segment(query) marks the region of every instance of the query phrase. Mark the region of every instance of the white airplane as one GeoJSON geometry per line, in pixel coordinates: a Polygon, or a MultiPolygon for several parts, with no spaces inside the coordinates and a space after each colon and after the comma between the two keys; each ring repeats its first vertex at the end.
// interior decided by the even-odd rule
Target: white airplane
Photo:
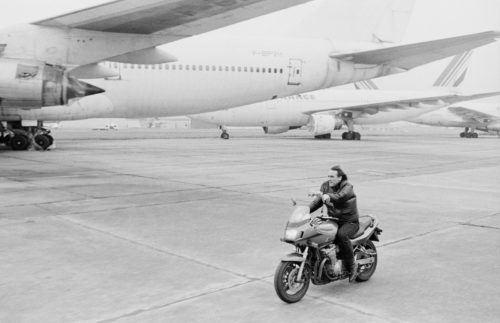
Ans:
{"type": "MultiPolygon", "coordinates": [[[[38,94],[34,95],[34,88],[24,88],[11,98],[8,91],[0,91],[4,99],[1,104],[1,121],[7,121],[7,130],[1,130],[0,140],[17,150],[25,150],[29,145],[29,133],[33,134],[36,143],[45,148],[53,141],[41,126],[41,122],[103,117],[142,118],[191,114],[228,108],[406,71],[415,67],[493,42],[500,34],[492,31],[417,43],[396,45],[391,43],[402,35],[394,30],[406,26],[414,0],[335,0],[323,1],[331,13],[328,25],[340,40],[311,38],[303,39],[291,38],[216,40],[212,38],[184,40],[159,47],[155,46],[233,23],[237,20],[306,1],[302,0],[284,1],[253,0],[242,3],[233,1],[153,0],[121,0],[0,32],[0,44],[5,44],[0,62],[0,71],[6,71],[5,88],[14,89],[21,78],[31,82],[38,94]],[[91,81],[92,85],[107,92],[72,100],[68,99],[73,79],[68,76],[68,70],[73,77],[86,78],[107,77],[91,81]],[[40,120],[38,127],[22,127],[22,120],[40,120]],[[54,82],[42,82],[55,71],[62,71],[54,82]],[[345,40],[347,31],[353,36],[354,41],[345,40]],[[65,105],[53,106],[54,97],[65,105]],[[26,59],[36,60],[36,64],[25,64],[26,59]],[[45,98],[32,103],[30,97],[45,98]],[[31,66],[26,72],[24,65],[31,66]]],[[[81,96],[88,93],[77,91],[81,96]]]]}
{"type": "Polygon", "coordinates": [[[433,126],[450,127],[460,127],[466,129],[460,133],[460,137],[465,138],[478,138],[477,130],[500,135],[500,103],[462,103],[450,106],[450,107],[427,113],[415,118],[406,120],[415,123],[433,126]]]}
{"type": "Polygon", "coordinates": [[[226,127],[231,126],[261,126],[266,133],[272,134],[281,133],[306,126],[316,138],[331,138],[331,133],[346,125],[349,131],[342,133],[342,139],[349,140],[360,140],[361,135],[354,131],[354,125],[377,124],[382,124],[409,119],[450,105],[457,102],[476,99],[500,94],[500,92],[492,92],[469,94],[462,94],[450,88],[458,86],[465,77],[471,52],[465,52],[452,60],[434,84],[432,89],[425,91],[390,91],[376,90],[376,86],[370,80],[357,84],[358,90],[351,90],[329,89],[264,102],[231,109],[223,110],[202,114],[190,115],[191,118],[218,125],[222,131],[221,138],[228,140],[229,136],[226,127]],[[367,90],[359,89],[363,85],[367,90]]]}

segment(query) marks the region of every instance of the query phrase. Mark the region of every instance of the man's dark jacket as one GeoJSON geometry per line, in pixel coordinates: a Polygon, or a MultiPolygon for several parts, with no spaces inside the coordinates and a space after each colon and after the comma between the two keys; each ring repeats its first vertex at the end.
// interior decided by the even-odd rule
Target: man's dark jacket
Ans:
{"type": "MultiPolygon", "coordinates": [[[[324,194],[328,194],[330,196],[330,200],[327,204],[328,214],[330,216],[339,218],[339,223],[358,222],[359,215],[358,214],[356,196],[353,190],[353,186],[345,180],[343,180],[334,187],[330,187],[328,180],[321,185],[320,191],[324,194]]],[[[309,205],[311,214],[323,205],[322,197],[318,197],[309,205]]]]}

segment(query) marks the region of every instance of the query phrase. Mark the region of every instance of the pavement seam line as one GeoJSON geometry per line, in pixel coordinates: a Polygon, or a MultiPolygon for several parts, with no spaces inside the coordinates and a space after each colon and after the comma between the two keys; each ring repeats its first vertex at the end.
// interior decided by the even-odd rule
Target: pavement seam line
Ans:
{"type": "Polygon", "coordinates": [[[64,221],[81,227],[91,231],[98,232],[107,236],[124,241],[137,246],[155,251],[166,255],[175,257],[180,258],[184,260],[196,263],[205,267],[224,272],[231,274],[238,277],[253,281],[259,279],[254,277],[249,276],[210,264],[191,258],[187,257],[165,250],[143,243],[132,240],[110,232],[86,225],[74,220],[65,217],[61,215],[55,215],[54,217],[64,221]]]}
{"type": "Polygon", "coordinates": [[[161,309],[165,308],[169,306],[181,303],[201,297],[213,294],[245,285],[254,281],[255,280],[251,280],[244,282],[235,284],[221,288],[209,291],[183,298],[163,304],[151,306],[151,307],[143,309],[138,309],[122,315],[107,319],[97,321],[96,323],[107,323],[116,321],[125,318],[140,315],[144,313],[161,309]]]}

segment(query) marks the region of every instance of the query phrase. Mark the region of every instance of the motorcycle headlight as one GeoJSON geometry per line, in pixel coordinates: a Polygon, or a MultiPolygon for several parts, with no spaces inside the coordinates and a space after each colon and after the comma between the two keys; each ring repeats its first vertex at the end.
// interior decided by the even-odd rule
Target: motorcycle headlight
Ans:
{"type": "Polygon", "coordinates": [[[287,229],[285,232],[285,240],[293,241],[297,239],[299,233],[298,230],[294,229],[287,229]]]}

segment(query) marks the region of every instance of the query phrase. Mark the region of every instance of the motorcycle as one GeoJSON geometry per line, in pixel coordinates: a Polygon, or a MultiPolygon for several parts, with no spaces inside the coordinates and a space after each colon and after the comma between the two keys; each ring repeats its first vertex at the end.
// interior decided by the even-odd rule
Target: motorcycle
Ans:
{"type": "MultiPolygon", "coordinates": [[[[336,219],[322,214],[314,218],[310,214],[308,206],[297,206],[286,224],[284,237],[279,240],[295,246],[296,251],[283,257],[275,272],[274,285],[276,292],[280,299],[288,303],[294,303],[300,301],[305,295],[311,282],[316,285],[321,285],[340,280],[349,278],[349,272],[345,267],[342,260],[337,258],[339,250],[334,242],[338,227],[336,219]]],[[[378,237],[382,231],[379,227],[379,221],[375,216],[367,215],[359,218],[360,223],[358,232],[350,239],[353,247],[357,275],[355,280],[359,282],[367,281],[374,273],[377,266],[377,251],[373,241],[379,241],[378,237]]]]}

